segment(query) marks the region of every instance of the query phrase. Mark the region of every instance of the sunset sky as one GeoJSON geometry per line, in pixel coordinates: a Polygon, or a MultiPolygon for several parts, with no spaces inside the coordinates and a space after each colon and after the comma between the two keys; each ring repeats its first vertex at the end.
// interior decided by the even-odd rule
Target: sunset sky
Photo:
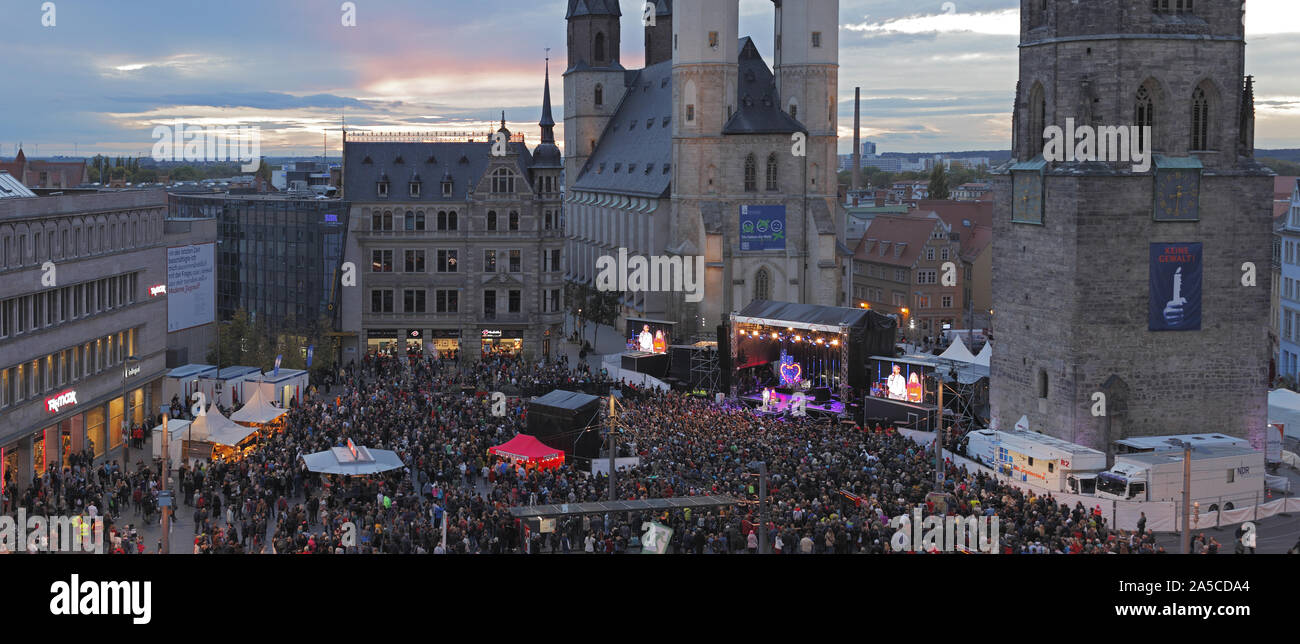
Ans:
{"type": "MultiPolygon", "coordinates": [[[[153,126],[181,118],[190,123],[261,126],[263,155],[320,154],[324,132],[331,155],[339,155],[339,115],[353,128],[410,131],[483,129],[504,110],[509,127],[537,143],[545,50],[552,47],[552,100],[561,121],[565,0],[356,0],[357,27],[343,27],[339,0],[55,0],[55,26],[43,26],[40,0],[0,0],[0,42],[6,55],[0,78],[0,157],[12,157],[20,141],[29,154],[148,154],[153,126]]],[[[1010,107],[1017,73],[1018,0],[955,0],[949,16],[941,0],[841,0],[840,78],[841,152],[851,148],[853,86],[863,87],[863,137],[878,142],[880,151],[937,151],[1009,148],[1010,107]]],[[[1258,148],[1300,147],[1300,3],[1293,0],[1248,0],[1247,73],[1257,76],[1258,148]]],[[[750,35],[771,64],[771,0],[741,0],[741,35],[750,35]]],[[[623,0],[622,63],[630,69],[642,65],[641,0],[623,0]]]]}

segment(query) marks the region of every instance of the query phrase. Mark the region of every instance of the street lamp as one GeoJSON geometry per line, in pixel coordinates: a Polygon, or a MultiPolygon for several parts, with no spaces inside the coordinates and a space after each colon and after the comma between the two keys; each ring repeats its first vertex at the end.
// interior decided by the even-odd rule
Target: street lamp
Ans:
{"type": "Polygon", "coordinates": [[[753,461],[748,464],[748,468],[757,470],[759,479],[759,554],[769,554],[768,534],[767,507],[767,467],[764,461],[753,461]]]}
{"type": "Polygon", "coordinates": [[[122,418],[121,425],[122,447],[122,462],[123,472],[129,472],[128,448],[129,434],[129,421],[127,391],[127,381],[129,370],[129,364],[133,362],[139,364],[141,361],[137,356],[131,355],[125,358],[123,363],[122,382],[122,418]]]}

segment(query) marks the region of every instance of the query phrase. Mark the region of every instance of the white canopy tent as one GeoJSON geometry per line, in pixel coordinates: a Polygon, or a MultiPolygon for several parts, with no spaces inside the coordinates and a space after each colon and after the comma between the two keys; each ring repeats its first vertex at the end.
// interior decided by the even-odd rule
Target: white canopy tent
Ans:
{"type": "Polygon", "coordinates": [[[266,398],[266,388],[260,387],[254,387],[244,407],[232,414],[230,420],[239,423],[255,424],[259,425],[271,422],[285,414],[288,410],[272,405],[266,398]]]}
{"type": "Polygon", "coordinates": [[[976,361],[975,355],[971,353],[959,336],[957,336],[950,345],[938,358],[955,362],[964,363],[972,363],[976,361]]]}
{"type": "Polygon", "coordinates": [[[164,430],[168,432],[168,448],[170,464],[173,469],[179,467],[181,459],[182,442],[185,438],[185,433],[191,425],[191,421],[179,419],[167,419],[165,425],[158,425],[152,429],[152,442],[153,458],[162,459],[162,434],[164,430]]]}
{"type": "Polygon", "coordinates": [[[258,430],[237,424],[221,415],[215,406],[210,405],[206,414],[193,419],[191,427],[190,440],[207,442],[227,446],[235,446],[258,430]]]}
{"type": "Polygon", "coordinates": [[[973,364],[980,365],[986,367],[990,367],[992,350],[991,342],[987,342],[983,347],[977,356],[976,355],[973,364]]]}
{"type": "Polygon", "coordinates": [[[1300,439],[1300,393],[1285,389],[1277,389],[1270,392],[1268,398],[1268,422],[1283,424],[1283,432],[1285,436],[1300,439]]]}

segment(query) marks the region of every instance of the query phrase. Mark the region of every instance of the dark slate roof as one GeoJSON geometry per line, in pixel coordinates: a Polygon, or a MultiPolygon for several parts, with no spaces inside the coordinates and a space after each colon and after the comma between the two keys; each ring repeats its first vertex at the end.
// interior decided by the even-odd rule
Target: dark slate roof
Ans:
{"type": "Polygon", "coordinates": [[[749,37],[743,37],[739,42],[737,101],[737,110],[723,127],[723,134],[790,134],[796,132],[807,133],[807,129],[783,110],[776,88],[774,77],[749,37]]]}
{"type": "Polygon", "coordinates": [[[672,125],[670,120],[672,105],[671,61],[665,61],[633,73],[633,77],[615,114],[598,141],[596,149],[573,186],[574,190],[597,191],[657,198],[668,194],[671,179],[672,141],[672,125]]]}
{"type": "Polygon", "coordinates": [[[656,16],[668,16],[672,14],[672,0],[655,0],[656,12],[656,16]]]}
{"type": "Polygon", "coordinates": [[[532,400],[529,404],[561,409],[575,410],[581,409],[592,403],[601,400],[596,396],[583,393],[557,389],[532,400]]]}
{"type": "Polygon", "coordinates": [[[618,0],[569,0],[568,7],[565,18],[570,19],[576,17],[592,15],[604,15],[621,16],[618,0]]]}
{"type": "MultiPolygon", "coordinates": [[[[390,183],[388,200],[398,202],[435,202],[466,201],[468,188],[475,185],[483,175],[491,159],[491,146],[486,141],[409,143],[403,142],[348,142],[345,146],[345,192],[353,202],[378,201],[376,184],[381,176],[386,175],[390,183]],[[423,180],[420,198],[410,198],[406,185],[417,172],[423,180]],[[453,181],[452,196],[443,197],[440,182],[448,175],[453,181]],[[363,163],[368,156],[372,163],[363,163]],[[395,163],[399,156],[404,163],[395,163]]],[[[533,160],[525,144],[511,142],[508,147],[511,152],[519,155],[516,169],[525,180],[533,160]]]]}

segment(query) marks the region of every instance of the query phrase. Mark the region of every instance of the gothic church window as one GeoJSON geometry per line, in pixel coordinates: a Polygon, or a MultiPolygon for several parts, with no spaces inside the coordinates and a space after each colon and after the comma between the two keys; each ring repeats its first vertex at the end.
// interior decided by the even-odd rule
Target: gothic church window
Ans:
{"type": "Polygon", "coordinates": [[[1193,93],[1191,123],[1192,131],[1191,150],[1209,150],[1209,102],[1204,88],[1198,86],[1193,93]]]}
{"type": "Polygon", "coordinates": [[[594,104],[598,107],[603,106],[603,85],[597,84],[594,91],[594,104]]]}
{"type": "Polygon", "coordinates": [[[756,160],[752,153],[746,157],[744,165],[744,192],[752,192],[756,191],[756,160]]]}
{"type": "Polygon", "coordinates": [[[1149,89],[1144,84],[1137,92],[1135,100],[1135,113],[1134,122],[1138,129],[1138,137],[1139,148],[1145,148],[1146,127],[1151,129],[1153,141],[1151,146],[1154,147],[1155,105],[1149,89]]]}
{"type": "Polygon", "coordinates": [[[760,268],[755,276],[754,297],[755,300],[770,300],[770,274],[766,268],[760,268]]]}
{"type": "Polygon", "coordinates": [[[777,159],[775,153],[769,155],[766,166],[766,190],[775,192],[778,188],[777,173],[777,159]]]}

